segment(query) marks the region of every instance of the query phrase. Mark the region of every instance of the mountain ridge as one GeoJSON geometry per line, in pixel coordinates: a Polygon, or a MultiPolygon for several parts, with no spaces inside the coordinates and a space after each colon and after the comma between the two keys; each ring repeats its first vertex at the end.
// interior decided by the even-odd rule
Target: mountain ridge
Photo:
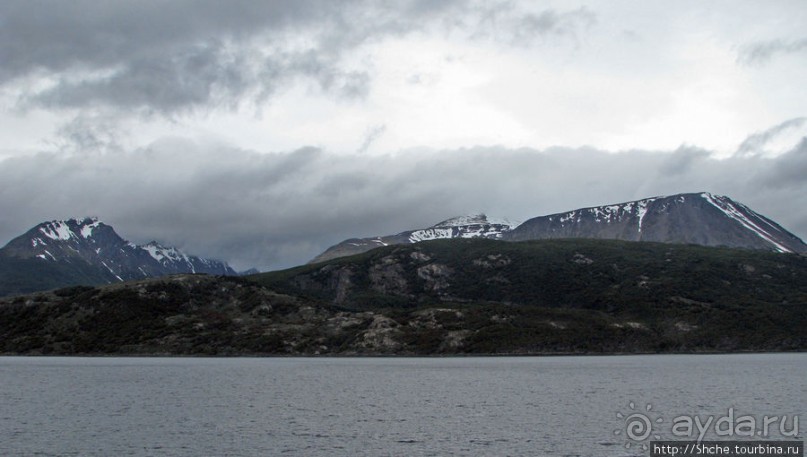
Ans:
{"type": "Polygon", "coordinates": [[[81,277],[81,284],[93,285],[183,273],[202,273],[220,275],[237,275],[235,271],[225,262],[188,255],[175,247],[168,247],[154,241],[141,246],[125,240],[118,235],[113,228],[94,217],[64,219],[42,222],[9,242],[0,250],[0,263],[6,264],[0,283],[0,294],[32,292],[32,288],[25,285],[25,278],[14,273],[15,267],[21,268],[29,275],[45,276],[45,282],[39,282],[56,288],[75,284],[74,277],[81,277]],[[47,277],[51,277],[54,281],[47,281],[47,277]]]}
{"type": "Polygon", "coordinates": [[[807,244],[775,222],[726,196],[715,195],[708,192],[697,192],[651,197],[632,201],[583,208],[531,218],[519,224],[491,221],[484,214],[455,217],[426,228],[405,231],[394,235],[347,239],[330,247],[308,263],[316,263],[340,257],[358,254],[381,246],[413,243],[436,239],[461,238],[483,238],[518,241],[559,238],[582,238],[656,242],[770,250],[781,252],[807,253],[807,244]],[[485,225],[493,228],[480,231],[485,225]]]}
{"type": "Polygon", "coordinates": [[[341,257],[358,254],[382,246],[402,244],[410,244],[428,240],[458,238],[479,238],[498,239],[502,238],[503,234],[511,230],[515,224],[505,219],[492,219],[483,213],[452,217],[426,228],[409,230],[393,235],[348,239],[330,247],[310,261],[309,263],[317,263],[341,257]]]}
{"type": "MultiPolygon", "coordinates": [[[[309,262],[313,264],[361,253],[383,246],[412,244],[439,239],[464,239],[477,238],[506,241],[523,241],[562,238],[606,239],[718,246],[807,254],[807,244],[770,219],[727,197],[701,192],[652,197],[621,203],[583,208],[532,218],[520,224],[504,220],[495,220],[482,213],[450,218],[426,228],[403,231],[394,235],[349,239],[332,246],[309,262]]],[[[217,275],[238,275],[227,263],[188,255],[173,247],[168,247],[153,241],[140,246],[122,239],[112,227],[93,217],[42,222],[0,249],[0,295],[31,292],[78,284],[96,285],[171,274],[202,273],[217,275]]]]}
{"type": "Polygon", "coordinates": [[[541,239],[566,238],[618,239],[628,241],[642,241],[769,250],[780,252],[806,253],[807,247],[803,241],[773,221],[726,196],[715,195],[708,192],[699,192],[660,196],[620,203],[583,208],[529,219],[503,237],[508,241],[520,241],[541,239]]]}

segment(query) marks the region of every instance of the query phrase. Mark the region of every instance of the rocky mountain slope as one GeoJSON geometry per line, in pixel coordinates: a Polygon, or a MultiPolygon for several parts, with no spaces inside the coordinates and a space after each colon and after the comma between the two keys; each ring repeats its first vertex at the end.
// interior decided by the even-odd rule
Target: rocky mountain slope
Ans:
{"type": "Polygon", "coordinates": [[[121,238],[112,227],[94,218],[50,221],[40,224],[10,242],[0,250],[0,294],[21,293],[74,284],[92,285],[182,273],[204,273],[222,275],[232,275],[236,274],[226,263],[188,255],[175,248],[163,246],[154,241],[140,247],[121,238]]]}
{"type": "Polygon", "coordinates": [[[0,353],[27,354],[206,354],[210,355],[493,354],[601,353],[807,350],[807,259],[803,256],[731,249],[600,240],[552,240],[510,243],[476,239],[454,239],[386,247],[353,257],[245,278],[198,275],[180,275],[98,287],[76,287],[0,300],[0,353]]]}
{"type": "Polygon", "coordinates": [[[503,236],[504,240],[515,241],[558,238],[586,238],[695,244],[709,246],[720,246],[803,253],[807,251],[807,244],[771,220],[726,196],[719,196],[708,193],[690,193],[670,196],[649,198],[631,202],[587,208],[530,219],[503,236]]]}
{"type": "Polygon", "coordinates": [[[478,238],[499,239],[516,225],[506,220],[498,220],[490,219],[484,214],[469,215],[449,219],[424,229],[409,230],[394,235],[380,236],[369,238],[356,238],[345,240],[331,247],[313,259],[310,263],[317,263],[336,258],[362,253],[381,246],[416,243],[422,241],[438,239],[465,238],[478,238]]]}

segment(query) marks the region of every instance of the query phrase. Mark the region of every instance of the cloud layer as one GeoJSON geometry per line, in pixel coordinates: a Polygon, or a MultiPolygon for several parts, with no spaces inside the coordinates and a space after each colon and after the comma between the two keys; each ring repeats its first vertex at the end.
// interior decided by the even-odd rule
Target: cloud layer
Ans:
{"type": "Polygon", "coordinates": [[[196,0],[117,2],[79,0],[68,2],[0,1],[0,243],[46,219],[99,215],[134,242],[162,241],[198,254],[226,259],[238,267],[278,268],[302,263],[345,237],[395,233],[473,211],[519,219],[575,208],[665,194],[705,190],[730,195],[784,224],[800,236],[807,236],[807,214],[800,208],[807,195],[804,39],[805,2],[681,1],[673,9],[659,2],[616,1],[604,3],[458,0],[377,2],[368,0],[228,1],[196,0]]]}
{"type": "Polygon", "coordinates": [[[44,80],[20,91],[22,107],[75,108],[104,106],[134,111],[143,115],[160,114],[169,115],[213,107],[262,102],[299,77],[313,82],[322,90],[347,98],[363,97],[368,90],[370,66],[364,64],[352,67],[343,58],[360,47],[392,36],[403,36],[427,29],[444,34],[459,33],[470,37],[523,45],[549,35],[574,37],[579,30],[594,23],[597,16],[583,8],[566,12],[549,9],[536,13],[522,11],[510,2],[476,2],[453,0],[433,2],[407,1],[382,5],[372,2],[311,0],[252,2],[179,1],[169,3],[150,0],[123,5],[82,1],[67,3],[6,2],[0,5],[0,62],[0,86],[28,77],[44,80]]]}
{"type": "Polygon", "coordinates": [[[95,215],[117,227],[123,236],[141,243],[152,239],[181,246],[190,252],[228,260],[238,267],[279,268],[303,263],[334,243],[349,237],[385,234],[427,226],[453,216],[482,210],[492,215],[523,219],[579,207],[618,202],[649,196],[695,191],[709,191],[730,196],[775,219],[803,238],[807,233],[807,215],[799,210],[807,195],[807,140],[785,154],[773,158],[747,154],[717,161],[704,150],[686,148],[665,152],[634,151],[615,154],[591,149],[513,150],[494,147],[444,151],[415,151],[393,155],[334,155],[315,148],[304,148],[288,153],[263,153],[199,144],[182,140],[164,140],[145,149],[128,153],[70,157],[48,154],[0,161],[0,212],[16,216],[0,220],[0,239],[10,239],[38,222],[56,217],[95,215]]]}

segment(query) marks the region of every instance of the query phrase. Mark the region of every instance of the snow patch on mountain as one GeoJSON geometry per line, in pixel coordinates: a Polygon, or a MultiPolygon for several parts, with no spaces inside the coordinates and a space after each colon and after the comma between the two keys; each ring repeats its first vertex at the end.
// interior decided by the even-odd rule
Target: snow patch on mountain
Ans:
{"type": "Polygon", "coordinates": [[[140,247],[148,252],[151,257],[162,263],[166,258],[170,261],[176,262],[180,261],[189,262],[189,259],[187,255],[173,247],[165,247],[153,241],[140,247]]]}
{"type": "Polygon", "coordinates": [[[503,218],[497,218],[489,217],[483,213],[478,213],[474,214],[454,217],[436,224],[429,228],[436,228],[459,227],[481,225],[499,225],[511,228],[516,226],[519,224],[503,218]]]}
{"type": "Polygon", "coordinates": [[[726,197],[713,195],[707,192],[701,193],[701,195],[706,201],[713,205],[729,217],[735,220],[764,240],[773,245],[776,250],[780,252],[794,252],[775,240],[775,236],[764,229],[745,215],[750,214],[763,221],[757,214],[745,206],[740,204],[736,204],[726,197]]]}
{"type": "Polygon", "coordinates": [[[416,230],[411,233],[408,240],[412,243],[429,240],[451,238],[453,231],[451,228],[430,228],[428,229],[416,230]]]}
{"type": "Polygon", "coordinates": [[[335,258],[357,254],[376,248],[393,244],[408,244],[431,240],[457,238],[472,238],[483,237],[493,239],[501,239],[503,235],[514,228],[518,224],[505,219],[491,218],[482,213],[476,213],[447,219],[427,228],[405,231],[395,235],[379,236],[371,238],[350,238],[330,247],[311,261],[315,263],[335,258]]]}
{"type": "Polygon", "coordinates": [[[493,238],[500,238],[503,233],[511,230],[514,226],[512,223],[503,219],[495,219],[489,218],[483,213],[461,216],[448,219],[438,223],[431,227],[424,229],[415,230],[410,233],[408,240],[412,243],[437,239],[460,238],[476,238],[480,237],[493,238]]]}
{"type": "Polygon", "coordinates": [[[47,237],[53,240],[69,240],[71,236],[75,236],[65,221],[52,221],[39,229],[39,231],[47,237]]]}
{"type": "Polygon", "coordinates": [[[91,237],[94,229],[102,223],[96,218],[90,218],[83,221],[86,222],[87,220],[92,221],[88,224],[83,224],[80,231],[81,236],[86,239],[91,237]]]}
{"type": "Polygon", "coordinates": [[[188,255],[176,248],[164,246],[154,242],[141,246],[122,239],[113,229],[96,218],[92,217],[50,221],[40,224],[7,244],[2,250],[11,257],[34,258],[49,262],[84,262],[120,281],[137,278],[177,273],[202,273],[232,275],[237,274],[226,263],[188,255]]]}
{"type": "Polygon", "coordinates": [[[647,199],[640,200],[636,202],[638,222],[638,230],[641,234],[642,229],[642,225],[644,220],[644,218],[647,213],[647,208],[649,204],[659,199],[657,198],[649,198],[647,199]]]}

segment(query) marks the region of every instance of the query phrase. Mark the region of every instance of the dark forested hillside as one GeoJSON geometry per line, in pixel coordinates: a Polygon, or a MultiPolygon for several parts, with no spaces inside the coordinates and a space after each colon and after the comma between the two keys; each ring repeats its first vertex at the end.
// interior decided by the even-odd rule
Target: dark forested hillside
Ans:
{"type": "Polygon", "coordinates": [[[790,305],[807,303],[807,257],[793,254],[780,254],[757,251],[670,244],[579,239],[534,241],[513,243],[479,239],[433,241],[412,245],[385,247],[357,256],[254,276],[255,280],[266,286],[323,300],[350,309],[370,309],[382,307],[413,307],[442,302],[482,302],[555,308],[594,309],[612,312],[649,312],[664,308],[675,308],[687,303],[701,303],[705,306],[790,305]]]}
{"type": "Polygon", "coordinates": [[[476,239],[431,241],[414,245],[386,247],[353,257],[245,278],[201,275],[178,275],[99,287],[80,286],[0,300],[0,352],[20,354],[202,354],[213,355],[420,354],[506,354],[778,351],[807,349],[807,258],[796,255],[679,245],[591,240],[558,240],[515,243],[476,239]]]}

